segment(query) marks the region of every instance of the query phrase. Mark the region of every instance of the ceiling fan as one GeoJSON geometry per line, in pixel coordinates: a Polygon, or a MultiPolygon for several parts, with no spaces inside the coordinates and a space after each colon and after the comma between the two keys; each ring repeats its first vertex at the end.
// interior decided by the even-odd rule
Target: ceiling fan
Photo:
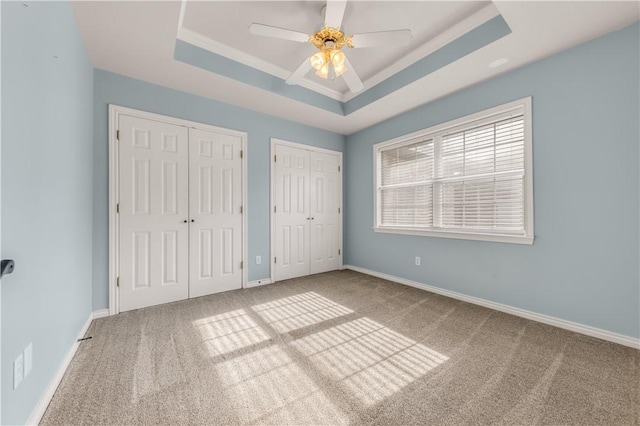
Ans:
{"type": "Polygon", "coordinates": [[[411,31],[407,29],[365,33],[348,36],[340,30],[346,6],[347,0],[328,0],[325,9],[325,20],[324,27],[311,35],[296,31],[255,23],[249,25],[249,31],[255,35],[282,39],[304,43],[311,42],[319,51],[304,61],[289,77],[286,81],[287,84],[296,84],[313,68],[319,77],[326,79],[330,76],[342,76],[351,92],[357,93],[364,88],[363,84],[344,53],[341,49],[345,46],[352,48],[364,48],[406,44],[412,39],[411,31]]]}

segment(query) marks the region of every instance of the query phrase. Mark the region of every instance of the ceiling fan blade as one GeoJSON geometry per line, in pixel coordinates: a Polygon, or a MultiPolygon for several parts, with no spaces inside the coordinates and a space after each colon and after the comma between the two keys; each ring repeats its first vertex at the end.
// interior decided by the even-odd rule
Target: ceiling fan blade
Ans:
{"type": "Polygon", "coordinates": [[[398,30],[374,32],[368,33],[356,34],[352,36],[351,40],[354,48],[362,48],[388,46],[395,46],[409,43],[412,39],[411,30],[405,29],[403,30],[398,30]]]}
{"type": "Polygon", "coordinates": [[[333,28],[340,29],[342,22],[346,6],[347,0],[328,0],[325,10],[325,26],[333,28]]]}
{"type": "Polygon", "coordinates": [[[312,66],[308,58],[306,58],[303,62],[289,77],[285,82],[290,85],[295,85],[311,70],[312,66]]]}
{"type": "Polygon", "coordinates": [[[252,23],[249,27],[249,32],[255,35],[282,39],[299,42],[303,43],[309,41],[309,35],[299,32],[295,31],[256,23],[252,23]]]}
{"type": "Polygon", "coordinates": [[[364,87],[364,86],[359,77],[353,68],[353,67],[347,58],[345,58],[345,63],[347,70],[342,75],[345,81],[351,92],[356,93],[361,91],[364,87]]]}

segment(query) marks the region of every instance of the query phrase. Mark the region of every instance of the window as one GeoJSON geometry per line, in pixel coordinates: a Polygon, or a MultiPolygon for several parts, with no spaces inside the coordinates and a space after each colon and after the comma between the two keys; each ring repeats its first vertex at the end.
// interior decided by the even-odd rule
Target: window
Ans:
{"type": "Polygon", "coordinates": [[[528,98],[375,145],[374,152],[376,178],[374,231],[387,232],[529,244],[533,244],[533,203],[531,155],[531,99],[528,98]]]}

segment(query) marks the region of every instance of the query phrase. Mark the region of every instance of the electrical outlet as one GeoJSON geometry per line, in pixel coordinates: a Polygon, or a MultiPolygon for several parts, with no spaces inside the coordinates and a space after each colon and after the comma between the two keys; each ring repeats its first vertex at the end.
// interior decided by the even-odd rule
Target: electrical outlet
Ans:
{"type": "Polygon", "coordinates": [[[421,258],[417,256],[415,258],[415,266],[420,266],[421,264],[421,258]]]}
{"type": "Polygon", "coordinates": [[[17,389],[24,377],[24,361],[23,354],[20,354],[14,362],[13,367],[13,374],[14,378],[13,389],[17,389]]]}
{"type": "Polygon", "coordinates": [[[33,363],[33,346],[31,342],[23,352],[24,360],[24,378],[26,378],[32,369],[33,363]]]}
{"type": "Polygon", "coordinates": [[[256,256],[256,264],[258,264],[258,265],[262,263],[262,261],[261,256],[256,256]]]}

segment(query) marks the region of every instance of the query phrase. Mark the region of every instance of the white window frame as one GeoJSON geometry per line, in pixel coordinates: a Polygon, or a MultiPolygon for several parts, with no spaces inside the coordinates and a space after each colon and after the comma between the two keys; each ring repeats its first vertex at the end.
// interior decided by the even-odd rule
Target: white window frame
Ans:
{"type": "Polygon", "coordinates": [[[374,224],[373,228],[375,232],[459,239],[475,240],[533,245],[534,239],[533,175],[531,104],[531,97],[527,97],[454,120],[424,129],[396,138],[378,143],[373,146],[374,202],[374,224]],[[524,127],[524,234],[516,234],[484,232],[476,232],[468,230],[458,230],[447,228],[432,228],[428,229],[403,226],[384,226],[380,225],[381,215],[380,189],[381,185],[381,152],[385,149],[411,144],[419,140],[424,140],[441,138],[443,134],[458,130],[473,128],[515,113],[523,113],[524,127]]]}

